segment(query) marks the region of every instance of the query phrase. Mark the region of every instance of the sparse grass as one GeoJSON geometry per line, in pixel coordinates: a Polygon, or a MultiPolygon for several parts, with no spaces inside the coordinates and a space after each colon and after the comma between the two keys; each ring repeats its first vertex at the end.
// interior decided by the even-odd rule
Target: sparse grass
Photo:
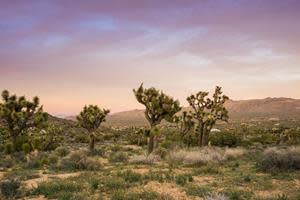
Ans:
{"type": "Polygon", "coordinates": [[[132,156],[129,160],[129,163],[136,164],[149,164],[149,165],[159,162],[161,160],[159,156],[157,155],[149,154],[151,155],[136,155],[132,156]]]}

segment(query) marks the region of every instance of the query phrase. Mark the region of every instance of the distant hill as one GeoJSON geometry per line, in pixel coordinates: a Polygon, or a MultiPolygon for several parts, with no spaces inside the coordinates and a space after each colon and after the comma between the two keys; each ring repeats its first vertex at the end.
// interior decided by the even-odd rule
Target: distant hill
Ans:
{"type": "MultiPolygon", "coordinates": [[[[300,119],[300,99],[282,98],[266,98],[264,99],[242,100],[231,100],[226,103],[226,106],[229,112],[230,118],[233,120],[247,120],[258,119],[271,120],[294,119],[300,119]]],[[[107,121],[104,125],[113,126],[143,126],[147,124],[147,122],[144,116],[144,110],[137,110],[126,111],[112,114],[108,116],[107,121]]],[[[75,117],[68,117],[67,119],[71,120],[75,120],[75,117]]],[[[188,106],[187,108],[182,109],[185,110],[189,110],[188,106]]]]}

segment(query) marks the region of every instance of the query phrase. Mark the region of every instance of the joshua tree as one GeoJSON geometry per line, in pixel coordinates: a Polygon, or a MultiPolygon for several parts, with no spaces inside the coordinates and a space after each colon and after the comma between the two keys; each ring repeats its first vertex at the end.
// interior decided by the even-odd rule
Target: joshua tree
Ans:
{"type": "Polygon", "coordinates": [[[180,131],[182,137],[183,137],[187,134],[188,134],[189,131],[191,131],[191,128],[192,130],[195,124],[193,120],[193,116],[188,113],[189,112],[184,111],[181,116],[177,116],[175,119],[175,121],[180,131]]]}
{"type": "Polygon", "coordinates": [[[2,121],[4,125],[7,129],[9,133],[13,145],[13,149],[16,150],[17,148],[17,137],[20,135],[25,133],[29,128],[33,128],[39,126],[44,125],[48,117],[47,113],[43,113],[43,107],[39,105],[39,97],[34,97],[32,102],[27,100],[24,96],[18,97],[15,95],[10,95],[8,91],[4,90],[2,93],[2,98],[3,102],[0,105],[0,121],[2,121]]]}
{"type": "Polygon", "coordinates": [[[77,115],[78,124],[82,127],[88,130],[90,139],[90,143],[89,145],[90,151],[93,151],[94,150],[95,138],[94,131],[99,128],[102,122],[104,122],[107,115],[110,111],[105,109],[100,109],[98,106],[94,105],[88,105],[90,106],[85,106],[78,116],[77,115]]]}
{"type": "Polygon", "coordinates": [[[192,109],[190,113],[197,122],[198,142],[198,146],[204,146],[208,145],[208,140],[209,134],[211,130],[218,120],[224,121],[228,121],[228,111],[224,106],[225,102],[229,99],[226,95],[222,95],[221,87],[217,86],[213,95],[213,98],[211,99],[207,97],[209,93],[207,92],[199,92],[195,95],[192,95],[187,98],[187,100],[192,109]]]}
{"type": "Polygon", "coordinates": [[[157,125],[160,124],[163,119],[168,121],[172,121],[174,116],[177,112],[181,110],[181,108],[178,100],[174,100],[173,98],[168,96],[161,91],[158,90],[153,87],[147,89],[143,87],[143,83],[137,90],[134,89],[133,91],[138,102],[144,105],[145,107],[145,116],[150,126],[150,132],[148,136],[149,137],[148,146],[148,154],[149,154],[153,151],[154,147],[154,139],[157,132],[157,125]]]}

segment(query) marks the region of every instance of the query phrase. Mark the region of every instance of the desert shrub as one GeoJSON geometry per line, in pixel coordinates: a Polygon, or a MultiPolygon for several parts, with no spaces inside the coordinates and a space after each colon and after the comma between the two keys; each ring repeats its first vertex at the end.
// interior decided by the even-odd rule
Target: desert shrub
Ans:
{"type": "Polygon", "coordinates": [[[5,180],[1,182],[0,183],[0,187],[1,195],[6,198],[11,198],[17,195],[18,193],[18,189],[19,189],[21,185],[20,181],[19,181],[15,179],[7,179],[9,180],[5,180]]]}
{"type": "Polygon", "coordinates": [[[49,162],[47,154],[46,154],[42,152],[34,152],[33,154],[29,154],[26,164],[26,167],[31,169],[34,168],[39,168],[43,166],[44,165],[50,164],[49,163],[49,162]]]}
{"type": "Polygon", "coordinates": [[[177,184],[183,186],[187,184],[188,182],[192,182],[193,180],[193,176],[190,174],[182,174],[175,176],[176,185],[177,184]]]}
{"type": "Polygon", "coordinates": [[[113,163],[120,162],[127,162],[129,158],[127,154],[128,153],[122,152],[114,152],[109,156],[108,160],[113,163]]]}
{"type": "Polygon", "coordinates": [[[25,143],[22,145],[22,149],[25,154],[26,154],[30,153],[31,149],[31,147],[28,143],[25,143]]]}
{"type": "Polygon", "coordinates": [[[192,185],[188,185],[185,190],[188,195],[202,197],[209,195],[211,191],[211,189],[207,187],[203,186],[192,185]]]}
{"type": "Polygon", "coordinates": [[[246,153],[245,149],[241,148],[226,148],[224,154],[224,159],[226,160],[235,159],[242,156],[246,153]]]}
{"type": "Polygon", "coordinates": [[[59,157],[63,157],[67,156],[70,152],[70,150],[68,148],[64,147],[61,146],[61,147],[56,148],[55,150],[55,154],[59,156],[59,157]]]}
{"type": "Polygon", "coordinates": [[[167,148],[159,147],[155,149],[153,153],[153,154],[157,155],[161,158],[165,158],[166,157],[168,153],[168,149],[167,148]]]}
{"type": "Polygon", "coordinates": [[[136,155],[132,156],[129,160],[129,163],[136,164],[150,164],[150,165],[160,161],[160,157],[156,155],[151,154],[149,155],[136,155]]]}
{"type": "Polygon", "coordinates": [[[217,166],[213,164],[207,164],[209,165],[202,166],[198,168],[194,168],[192,174],[195,176],[206,174],[213,175],[217,174],[221,174],[221,172],[218,166],[217,166]]]}
{"type": "Polygon", "coordinates": [[[273,144],[277,144],[279,142],[280,138],[279,138],[275,135],[271,133],[265,132],[264,133],[258,134],[253,137],[250,139],[251,143],[260,143],[264,145],[273,144]]]}
{"type": "Polygon", "coordinates": [[[85,134],[77,134],[75,137],[75,142],[80,143],[89,143],[89,137],[85,134]]]}
{"type": "Polygon", "coordinates": [[[209,139],[212,145],[216,146],[225,147],[225,146],[229,147],[233,147],[237,146],[240,142],[241,140],[238,136],[233,133],[229,132],[218,132],[216,133],[210,134],[209,139]]]}
{"type": "Polygon", "coordinates": [[[204,200],[229,200],[229,198],[223,194],[209,194],[209,195],[204,197],[204,200]]]}
{"type": "Polygon", "coordinates": [[[13,159],[10,157],[4,157],[0,159],[0,167],[5,168],[10,168],[15,165],[15,163],[14,159],[13,159]]]}
{"type": "Polygon", "coordinates": [[[156,181],[160,182],[160,183],[173,181],[175,178],[174,179],[174,174],[170,171],[150,171],[150,172],[146,174],[143,176],[143,180],[147,182],[148,181],[156,181]]]}
{"type": "Polygon", "coordinates": [[[58,168],[64,170],[92,170],[90,171],[99,170],[101,167],[101,163],[98,161],[94,159],[87,157],[86,153],[81,151],[77,151],[70,153],[68,156],[61,159],[58,164],[58,168]]]}
{"type": "Polygon", "coordinates": [[[39,137],[35,137],[32,139],[32,143],[33,149],[37,150],[41,150],[42,142],[40,138],[39,137]]]}
{"type": "Polygon", "coordinates": [[[127,188],[129,186],[125,181],[124,179],[118,177],[116,178],[110,178],[104,181],[104,187],[109,190],[118,190],[127,188]]]}
{"type": "Polygon", "coordinates": [[[7,154],[12,154],[13,150],[13,144],[9,142],[10,143],[6,143],[4,146],[4,153],[7,154]]]}
{"type": "Polygon", "coordinates": [[[131,170],[127,170],[123,172],[118,172],[118,176],[123,178],[126,182],[132,183],[140,181],[142,178],[142,176],[138,173],[134,172],[131,170]]]}
{"type": "Polygon", "coordinates": [[[43,182],[40,184],[38,186],[33,192],[34,195],[43,195],[47,198],[52,199],[71,199],[73,195],[72,193],[75,193],[81,191],[81,183],[76,182],[71,180],[66,179],[64,180],[53,181],[47,182],[43,182]],[[67,196],[70,198],[65,198],[67,196]]]}
{"type": "Polygon", "coordinates": [[[225,149],[225,150],[218,148],[194,148],[196,149],[186,150],[183,149],[170,152],[170,153],[167,158],[170,164],[174,165],[179,164],[195,165],[199,166],[204,165],[211,163],[221,163],[229,159],[236,158],[244,154],[244,151],[240,149],[225,149]]]}
{"type": "Polygon", "coordinates": [[[49,164],[53,166],[56,164],[57,164],[57,163],[59,159],[59,157],[55,154],[51,154],[48,156],[49,164]]]}
{"type": "Polygon", "coordinates": [[[289,147],[284,149],[282,148],[271,147],[273,148],[269,148],[264,151],[261,157],[257,162],[257,167],[262,170],[265,171],[270,171],[270,172],[274,171],[295,170],[299,170],[300,168],[300,147],[289,147]]]}
{"type": "Polygon", "coordinates": [[[229,190],[224,192],[224,196],[225,195],[231,200],[246,200],[251,199],[251,198],[253,194],[250,192],[245,191],[241,190],[236,190],[232,189],[234,190],[229,190]]]}

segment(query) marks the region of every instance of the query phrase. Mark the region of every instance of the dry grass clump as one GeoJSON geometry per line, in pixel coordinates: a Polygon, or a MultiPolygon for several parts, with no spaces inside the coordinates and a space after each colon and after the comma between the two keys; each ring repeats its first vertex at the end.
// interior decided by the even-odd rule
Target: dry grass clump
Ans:
{"type": "Polygon", "coordinates": [[[206,196],[205,195],[204,200],[229,200],[229,198],[222,194],[212,194],[208,196],[206,196]]]}
{"type": "Polygon", "coordinates": [[[167,158],[169,162],[174,163],[180,164],[180,163],[184,164],[193,165],[204,165],[210,163],[220,163],[229,159],[236,158],[243,155],[246,151],[242,149],[224,149],[226,150],[219,148],[207,147],[205,148],[197,148],[189,150],[182,149],[176,151],[170,152],[167,158]]]}
{"type": "Polygon", "coordinates": [[[75,151],[71,153],[68,156],[61,159],[58,164],[58,168],[64,170],[99,170],[101,167],[101,163],[98,161],[87,156],[86,152],[80,151],[75,151]]]}
{"type": "Polygon", "coordinates": [[[266,171],[278,171],[291,170],[299,170],[300,168],[300,146],[296,147],[292,147],[284,148],[275,147],[267,148],[263,153],[260,159],[258,160],[257,165],[261,170],[266,171]]]}
{"type": "Polygon", "coordinates": [[[160,156],[156,155],[149,154],[151,155],[136,155],[132,156],[129,160],[129,163],[136,164],[153,164],[160,161],[160,156]]]}

